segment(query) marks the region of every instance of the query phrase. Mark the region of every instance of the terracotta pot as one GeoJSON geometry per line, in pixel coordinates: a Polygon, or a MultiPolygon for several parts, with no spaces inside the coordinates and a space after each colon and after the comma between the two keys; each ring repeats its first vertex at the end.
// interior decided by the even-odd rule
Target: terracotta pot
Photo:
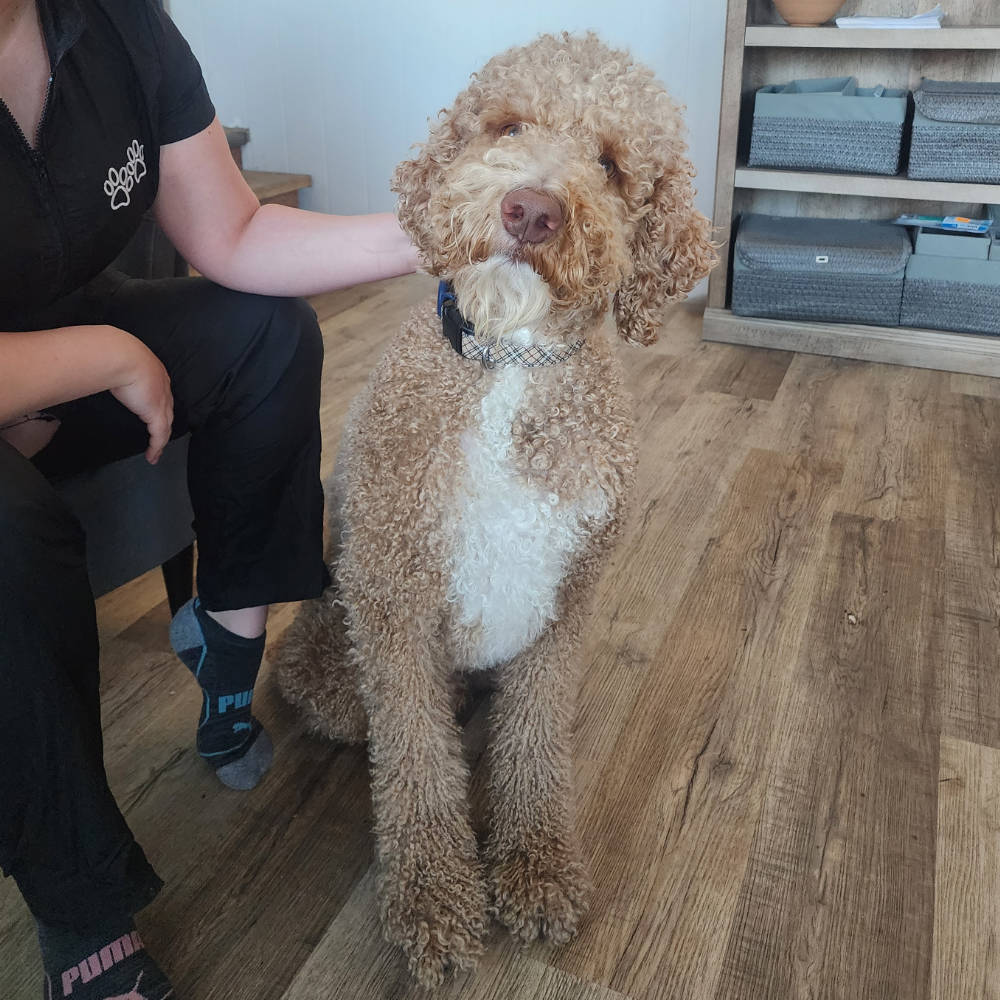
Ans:
{"type": "Polygon", "coordinates": [[[774,0],[774,5],[781,17],[791,26],[818,26],[831,20],[843,5],[844,0],[774,0]]]}

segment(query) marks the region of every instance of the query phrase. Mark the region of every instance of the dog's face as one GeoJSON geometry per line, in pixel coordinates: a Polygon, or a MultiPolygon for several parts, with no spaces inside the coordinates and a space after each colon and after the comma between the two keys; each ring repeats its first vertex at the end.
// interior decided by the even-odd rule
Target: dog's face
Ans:
{"type": "Polygon", "coordinates": [[[603,315],[613,298],[619,333],[633,343],[655,341],[661,306],[686,294],[716,261],[708,220],[695,211],[680,112],[649,71],[590,36],[543,37],[525,48],[513,49],[491,60],[439,121],[417,158],[398,166],[392,187],[399,193],[399,219],[423,253],[432,272],[453,281],[464,313],[487,337],[523,327],[559,333],[603,315]]]}

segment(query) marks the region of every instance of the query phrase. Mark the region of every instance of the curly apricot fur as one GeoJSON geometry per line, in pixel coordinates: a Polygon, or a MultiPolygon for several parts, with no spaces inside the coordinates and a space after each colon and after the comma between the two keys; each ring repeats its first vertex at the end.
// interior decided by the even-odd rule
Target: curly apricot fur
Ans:
{"type": "Polygon", "coordinates": [[[648,70],[589,36],[542,39],[492,59],[438,121],[420,152],[395,172],[400,218],[434,273],[450,278],[482,266],[514,271],[542,296],[543,338],[585,339],[584,347],[569,360],[511,379],[455,357],[429,304],[414,312],[374,370],[346,425],[330,493],[332,593],[305,607],[275,657],[283,691],[308,714],[313,728],[337,739],[358,739],[367,718],[381,918],[387,938],[399,945],[419,982],[435,987],[449,969],[471,966],[481,952],[490,914],[525,943],[542,936],[561,944],[574,934],[587,909],[589,880],[575,828],[571,738],[578,656],[599,572],[624,522],[635,473],[631,407],[605,323],[613,302],[619,335],[639,345],[653,340],[662,307],[690,289],[715,261],[708,222],[695,211],[679,111],[648,70]],[[567,535],[567,562],[557,564],[552,617],[513,657],[495,664],[491,719],[488,838],[481,859],[468,810],[468,770],[454,713],[455,677],[472,664],[487,623],[468,624],[449,597],[449,575],[455,570],[474,438],[487,421],[506,451],[492,453],[520,498],[567,535]],[[536,186],[558,198],[565,218],[559,234],[541,245],[513,246],[498,209],[506,192],[536,186]],[[510,418],[496,418],[497,398],[514,400],[510,418]]]}
{"type": "Polygon", "coordinates": [[[710,224],[694,207],[693,168],[688,158],[681,112],[648,68],[635,63],[626,52],[607,48],[595,35],[564,36],[544,35],[527,47],[512,49],[492,59],[439,118],[417,157],[398,166],[392,188],[399,193],[399,219],[423,254],[431,272],[448,279],[464,264],[486,259],[496,248],[499,225],[494,188],[464,183],[470,169],[480,169],[492,153],[500,158],[493,181],[519,177],[518,162],[541,165],[533,180],[562,197],[570,217],[561,240],[529,252],[529,260],[549,286],[555,305],[553,327],[582,324],[603,313],[609,291],[615,298],[615,313],[621,337],[635,344],[653,343],[663,306],[684,296],[718,262],[710,224]],[[513,122],[526,123],[523,133],[510,137],[499,134],[500,126],[513,122]],[[599,161],[608,154],[615,162],[615,176],[609,179],[599,161]],[[472,238],[459,224],[462,216],[475,218],[476,230],[472,238]]]}

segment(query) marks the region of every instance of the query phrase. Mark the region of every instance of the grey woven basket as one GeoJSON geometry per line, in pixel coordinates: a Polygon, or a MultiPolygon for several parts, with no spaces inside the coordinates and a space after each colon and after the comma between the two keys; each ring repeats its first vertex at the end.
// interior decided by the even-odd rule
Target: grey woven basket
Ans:
{"type": "Polygon", "coordinates": [[[937,121],[1000,125],[1000,84],[985,82],[958,82],[936,81],[924,78],[914,95],[914,103],[924,116],[937,121]]]}
{"type": "Polygon", "coordinates": [[[911,178],[984,183],[1000,183],[1000,83],[951,83],[925,79],[914,95],[915,106],[908,174],[911,178]]]}
{"type": "Polygon", "coordinates": [[[1000,335],[1000,260],[966,260],[916,254],[912,257],[907,267],[900,321],[906,326],[995,335],[1000,335]]]}
{"type": "Polygon", "coordinates": [[[905,267],[912,250],[907,230],[887,223],[748,215],[742,218],[734,250],[732,310],[737,315],[836,322],[853,322],[880,325],[899,325],[905,267]]]}
{"type": "Polygon", "coordinates": [[[749,166],[822,170],[894,175],[898,172],[907,102],[906,91],[881,88],[858,88],[855,78],[843,77],[796,81],[788,85],[763,87],[756,96],[749,162],[749,166]]]}

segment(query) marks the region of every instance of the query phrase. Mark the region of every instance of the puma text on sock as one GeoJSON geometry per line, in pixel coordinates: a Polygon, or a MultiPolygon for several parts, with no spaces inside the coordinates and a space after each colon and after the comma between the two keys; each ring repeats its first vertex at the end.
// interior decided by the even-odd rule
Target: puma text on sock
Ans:
{"type": "Polygon", "coordinates": [[[265,635],[250,640],[230,632],[208,615],[197,597],[183,606],[174,617],[170,630],[171,643],[178,656],[194,675],[202,689],[204,701],[197,732],[197,750],[215,769],[221,781],[229,787],[246,790],[254,787],[269,767],[273,756],[272,743],[259,722],[251,713],[253,691],[265,644],[265,635]]]}
{"type": "Polygon", "coordinates": [[[163,972],[146,951],[132,920],[124,917],[103,926],[81,931],[38,923],[38,933],[46,976],[44,1000],[166,1000],[173,995],[172,987],[163,972]]]}

